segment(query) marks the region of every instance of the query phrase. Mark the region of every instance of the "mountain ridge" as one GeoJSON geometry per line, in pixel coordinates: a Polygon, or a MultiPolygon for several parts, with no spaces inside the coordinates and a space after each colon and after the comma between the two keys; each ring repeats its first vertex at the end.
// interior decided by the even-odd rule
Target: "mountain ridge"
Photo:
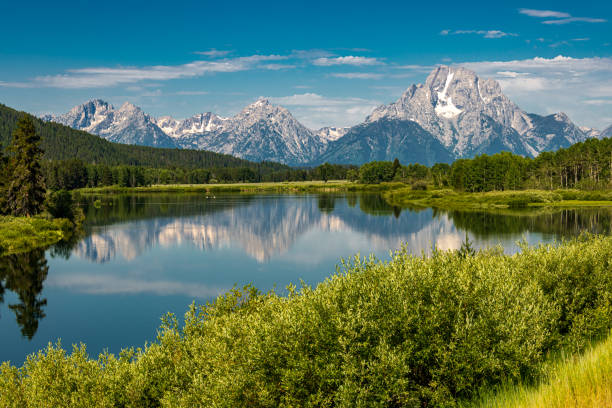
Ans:
{"type": "Polygon", "coordinates": [[[233,155],[252,161],[275,161],[291,165],[304,165],[317,164],[327,161],[347,162],[351,148],[357,149],[352,164],[361,164],[367,157],[391,160],[397,157],[403,162],[417,161],[426,164],[443,157],[444,161],[472,157],[481,153],[493,154],[504,150],[533,158],[543,151],[554,150],[594,137],[601,137],[606,134],[595,129],[578,127],[562,112],[545,116],[523,111],[503,93],[499,83],[491,79],[482,79],[466,68],[440,65],[431,72],[423,84],[411,84],[396,102],[377,107],[362,123],[349,128],[325,127],[316,131],[305,127],[284,107],[271,104],[266,98],[260,98],[232,117],[225,118],[208,111],[179,121],[167,115],[153,118],[134,105],[126,103],[117,109],[106,102],[95,99],[75,107],[68,113],[56,116],[46,115],[44,120],[57,122],[97,134],[105,139],[122,143],[204,150],[233,155]],[[446,152],[442,153],[439,143],[446,152]]]}

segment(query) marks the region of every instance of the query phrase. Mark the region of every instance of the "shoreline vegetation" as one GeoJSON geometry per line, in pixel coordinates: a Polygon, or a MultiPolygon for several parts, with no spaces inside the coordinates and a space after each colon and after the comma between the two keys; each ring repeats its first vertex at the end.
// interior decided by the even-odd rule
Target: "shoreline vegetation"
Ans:
{"type": "Polygon", "coordinates": [[[93,188],[83,188],[76,190],[81,194],[128,194],[151,193],[201,193],[205,194],[226,193],[303,193],[314,192],[329,193],[364,192],[381,193],[384,199],[392,206],[405,207],[430,207],[453,210],[458,209],[492,209],[542,207],[603,207],[612,206],[612,191],[554,190],[522,190],[475,192],[460,192],[450,189],[416,189],[402,182],[386,182],[375,184],[357,183],[345,180],[331,180],[326,182],[320,181],[286,182],[209,184],[184,184],[131,187],[110,186],[93,188]]]}
{"type": "MultiPolygon", "coordinates": [[[[379,407],[402,406],[456,406],[479,401],[479,397],[506,384],[542,384],[538,391],[556,378],[575,374],[578,381],[590,372],[556,370],[558,377],[549,374],[557,355],[584,355],[593,367],[609,363],[609,353],[591,352],[588,347],[609,336],[612,284],[612,237],[585,235],[558,245],[524,246],[518,255],[505,255],[500,248],[474,252],[467,243],[458,251],[436,251],[429,257],[412,255],[403,250],[397,251],[390,261],[354,258],[342,263],[342,268],[314,289],[289,287],[287,296],[260,292],[249,286],[222,295],[213,303],[188,309],[183,327],[173,315],[163,317],[157,340],[138,349],[124,350],[117,356],[106,352],[91,360],[84,345],[74,347],[70,354],[58,343],[30,356],[20,369],[5,361],[0,367],[0,406],[179,406],[358,406],[379,407]]],[[[605,365],[599,368],[605,385],[605,365]]],[[[600,346],[609,350],[609,339],[600,346]]]]}
{"type": "Polygon", "coordinates": [[[612,332],[607,339],[599,343],[589,346],[584,353],[576,355],[561,355],[546,364],[541,381],[535,385],[525,384],[511,385],[504,385],[493,391],[488,390],[470,403],[462,406],[462,408],[538,408],[542,407],[555,408],[612,407],[612,332]]]}
{"type": "Polygon", "coordinates": [[[544,207],[575,207],[612,206],[612,191],[552,190],[528,190],[476,192],[460,192],[450,189],[414,190],[408,187],[387,190],[383,195],[388,204],[403,207],[409,206],[426,207],[432,207],[442,209],[483,209],[544,207]]]}
{"type": "Polygon", "coordinates": [[[63,218],[45,218],[41,216],[27,217],[0,216],[0,257],[4,256],[17,254],[31,251],[35,249],[48,247],[61,241],[69,239],[73,234],[76,226],[70,220],[63,218]]]}

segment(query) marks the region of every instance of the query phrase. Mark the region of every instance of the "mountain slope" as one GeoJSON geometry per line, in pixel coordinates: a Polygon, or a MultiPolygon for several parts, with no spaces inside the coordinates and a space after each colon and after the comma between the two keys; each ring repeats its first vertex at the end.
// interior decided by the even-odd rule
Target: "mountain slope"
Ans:
{"type": "Polygon", "coordinates": [[[296,120],[287,109],[273,105],[266,99],[260,99],[254,103],[247,106],[238,114],[226,122],[222,128],[205,136],[198,141],[198,147],[217,152],[229,154],[255,161],[271,160],[291,164],[303,164],[309,162],[323,151],[325,146],[319,137],[296,120]]]}
{"type": "MultiPolygon", "coordinates": [[[[289,167],[276,163],[255,163],[230,156],[206,151],[167,149],[111,143],[97,136],[59,124],[47,122],[32,116],[37,131],[41,137],[41,146],[45,152],[44,157],[49,160],[63,160],[77,158],[89,163],[113,165],[138,165],[161,168],[170,167],[205,168],[234,167],[248,167],[266,172],[286,169],[289,167]]],[[[27,113],[17,111],[4,105],[0,104],[0,144],[5,147],[9,144],[17,122],[21,116],[27,113]]]]}
{"type": "Polygon", "coordinates": [[[55,122],[77,129],[98,135],[112,142],[158,147],[177,147],[172,138],[159,128],[151,117],[134,105],[126,102],[118,109],[100,99],[95,99],[75,107],[68,113],[57,116],[47,115],[42,119],[55,122]]]}
{"type": "Polygon", "coordinates": [[[507,150],[517,154],[533,156],[544,150],[558,149],[587,139],[588,135],[569,120],[566,115],[561,113],[545,117],[526,113],[502,93],[499,83],[490,79],[481,79],[472,71],[459,67],[439,66],[430,73],[424,84],[411,85],[396,102],[376,108],[372,114],[366,118],[366,122],[374,122],[382,118],[393,118],[414,121],[435,137],[457,158],[473,156],[480,153],[493,153],[503,150],[507,150]]]}
{"type": "Polygon", "coordinates": [[[373,161],[379,161],[383,160],[390,161],[397,157],[402,163],[419,163],[430,166],[438,162],[452,162],[453,158],[446,148],[434,137],[414,121],[386,118],[382,118],[373,122],[368,122],[351,128],[348,133],[336,141],[330,143],[327,152],[318,159],[318,163],[326,162],[344,164],[358,164],[373,161]]]}
{"type": "Polygon", "coordinates": [[[224,118],[209,112],[181,120],[166,116],[155,119],[128,103],[117,109],[100,100],[94,100],[74,108],[66,114],[44,118],[95,133],[109,140],[124,143],[161,147],[178,147],[184,149],[199,149],[228,154],[254,161],[276,161],[291,165],[300,165],[336,160],[341,163],[361,164],[369,158],[382,158],[403,157],[402,161],[427,163],[472,157],[479,154],[492,154],[502,151],[533,157],[543,151],[556,150],[601,134],[595,129],[578,127],[563,113],[544,116],[525,112],[504,95],[498,82],[478,77],[473,71],[460,67],[438,66],[428,76],[424,84],[411,85],[396,102],[376,108],[362,124],[349,128],[326,127],[316,131],[308,129],[295,119],[287,109],[270,104],[266,99],[260,99],[246,107],[234,117],[224,118]]]}
{"type": "Polygon", "coordinates": [[[612,125],[611,125],[601,132],[599,137],[602,138],[611,138],[612,136],[612,125]]]}

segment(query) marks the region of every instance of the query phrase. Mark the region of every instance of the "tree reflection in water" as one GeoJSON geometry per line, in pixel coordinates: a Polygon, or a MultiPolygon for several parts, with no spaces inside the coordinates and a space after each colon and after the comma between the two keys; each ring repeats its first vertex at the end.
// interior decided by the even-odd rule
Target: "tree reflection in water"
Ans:
{"type": "Polygon", "coordinates": [[[32,339],[37,330],[40,319],[46,317],[43,308],[47,304],[47,300],[40,297],[43,287],[43,283],[48,275],[48,268],[44,249],[39,249],[30,252],[0,257],[0,303],[4,302],[4,293],[6,289],[13,291],[19,297],[19,303],[7,305],[15,314],[16,320],[20,327],[23,336],[32,339]]]}

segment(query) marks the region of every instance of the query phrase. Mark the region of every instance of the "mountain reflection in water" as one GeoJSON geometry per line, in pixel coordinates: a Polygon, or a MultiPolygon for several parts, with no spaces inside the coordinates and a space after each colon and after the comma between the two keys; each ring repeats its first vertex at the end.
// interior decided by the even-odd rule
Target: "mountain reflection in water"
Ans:
{"type": "Polygon", "coordinates": [[[379,195],[224,195],[206,199],[203,195],[144,195],[92,197],[83,204],[86,215],[85,234],[74,242],[63,242],[49,249],[0,258],[0,359],[20,359],[60,337],[70,343],[84,341],[97,352],[108,346],[115,353],[122,347],[141,344],[154,336],[159,316],[168,310],[182,314],[191,301],[205,302],[236,285],[252,283],[264,291],[275,287],[280,292],[290,283],[316,285],[333,273],[341,257],[373,253],[382,258],[403,245],[414,254],[429,253],[433,246],[443,250],[459,248],[467,233],[477,247],[502,245],[509,254],[520,249],[516,242],[524,238],[530,244],[553,241],[587,232],[610,234],[612,222],[610,209],[551,210],[476,212],[405,209],[389,206],[379,195]],[[23,339],[32,341],[29,346],[22,345],[23,339]]]}

